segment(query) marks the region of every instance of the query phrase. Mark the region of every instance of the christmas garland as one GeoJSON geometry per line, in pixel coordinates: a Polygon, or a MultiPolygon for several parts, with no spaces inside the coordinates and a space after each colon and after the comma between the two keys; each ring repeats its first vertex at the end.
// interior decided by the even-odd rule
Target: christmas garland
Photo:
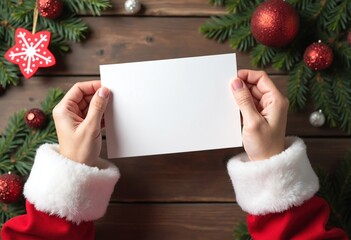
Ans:
{"type": "MultiPolygon", "coordinates": [[[[337,127],[351,134],[351,35],[350,31],[351,25],[351,0],[326,0],[322,1],[310,0],[234,0],[209,0],[214,5],[225,5],[228,13],[224,15],[213,17],[200,28],[201,32],[208,38],[223,42],[228,40],[232,49],[244,52],[250,52],[253,66],[263,68],[272,66],[276,69],[285,71],[289,73],[288,94],[290,102],[290,109],[294,111],[305,108],[307,103],[310,98],[314,104],[315,109],[323,112],[330,127],[337,127]]],[[[317,127],[323,125],[323,120],[315,124],[311,124],[317,127]]]]}
{"type": "Polygon", "coordinates": [[[88,30],[88,26],[76,14],[88,13],[99,16],[101,12],[111,6],[110,0],[38,0],[0,0],[0,40],[1,44],[0,49],[0,94],[4,92],[7,87],[11,85],[17,85],[20,81],[20,72],[17,66],[11,63],[19,64],[21,70],[23,75],[28,78],[34,74],[38,67],[48,67],[55,64],[54,55],[49,55],[49,50],[47,50],[48,57],[39,52],[41,43],[45,47],[49,47],[54,54],[62,54],[67,53],[70,49],[69,42],[78,42],[84,39],[88,30]],[[35,43],[34,39],[38,39],[43,33],[47,34],[40,40],[35,43]],[[33,61],[38,61],[34,70],[28,68],[34,66],[33,61]],[[28,30],[31,30],[33,37],[30,39],[28,30]],[[27,57],[20,55],[25,52],[27,53],[27,57]],[[42,59],[46,60],[47,62],[38,63],[42,59]],[[8,49],[14,45],[17,38],[15,47],[8,49]],[[29,54],[28,48],[33,51],[29,54]],[[23,70],[25,66],[27,71],[23,70]]]}
{"type": "Polygon", "coordinates": [[[7,127],[4,133],[0,135],[0,210],[0,228],[9,219],[25,212],[23,201],[22,192],[24,180],[30,173],[37,148],[44,143],[57,143],[57,138],[56,131],[53,119],[51,113],[55,105],[61,100],[64,95],[61,89],[51,89],[46,98],[41,104],[41,109],[36,108],[28,110],[22,110],[14,114],[10,119],[7,127]]]}

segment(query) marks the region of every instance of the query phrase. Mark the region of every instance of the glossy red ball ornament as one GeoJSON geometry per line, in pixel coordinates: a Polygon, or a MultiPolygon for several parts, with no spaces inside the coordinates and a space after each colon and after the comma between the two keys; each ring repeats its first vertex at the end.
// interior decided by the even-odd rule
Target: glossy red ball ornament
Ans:
{"type": "Polygon", "coordinates": [[[22,197],[23,187],[23,183],[21,177],[17,175],[13,174],[2,174],[4,175],[0,175],[0,202],[7,203],[13,203],[19,201],[22,197]]]}
{"type": "Polygon", "coordinates": [[[254,12],[251,19],[251,31],[255,39],[262,44],[271,47],[278,48],[283,47],[287,45],[293,41],[297,34],[299,29],[299,24],[300,20],[297,12],[290,4],[282,0],[268,0],[268,1],[261,3],[254,12]]]}
{"type": "Polygon", "coordinates": [[[39,14],[43,17],[51,19],[55,19],[60,16],[61,13],[63,8],[63,4],[61,0],[37,0],[37,6],[39,14]]]}
{"type": "Polygon", "coordinates": [[[38,129],[44,127],[46,123],[46,117],[45,113],[41,110],[37,108],[33,108],[33,109],[28,110],[25,116],[25,121],[27,126],[31,128],[38,129]]]}
{"type": "Polygon", "coordinates": [[[333,53],[331,48],[325,44],[324,44],[320,42],[315,42],[306,48],[304,55],[304,61],[307,66],[314,71],[323,70],[327,68],[332,64],[333,60],[333,53]]]}

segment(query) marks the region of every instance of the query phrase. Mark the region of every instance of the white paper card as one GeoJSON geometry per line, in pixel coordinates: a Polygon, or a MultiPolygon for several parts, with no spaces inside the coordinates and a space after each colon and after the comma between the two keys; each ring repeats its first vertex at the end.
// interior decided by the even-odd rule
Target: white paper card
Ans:
{"type": "Polygon", "coordinates": [[[110,101],[105,114],[105,118],[108,158],[140,156],[226,148],[242,146],[240,114],[231,91],[230,82],[236,77],[237,71],[235,54],[223,54],[218,55],[162,60],[105,65],[100,66],[102,85],[108,87],[111,91],[110,101]]]}

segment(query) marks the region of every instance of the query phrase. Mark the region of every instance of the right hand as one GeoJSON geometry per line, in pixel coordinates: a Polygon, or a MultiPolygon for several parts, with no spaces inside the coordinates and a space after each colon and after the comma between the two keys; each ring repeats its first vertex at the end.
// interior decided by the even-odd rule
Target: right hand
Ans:
{"type": "Polygon", "coordinates": [[[283,96],[266,73],[262,71],[240,70],[237,77],[232,83],[232,88],[234,96],[239,107],[243,118],[243,128],[242,135],[244,148],[250,160],[260,160],[267,159],[285,150],[285,133],[286,129],[288,108],[289,104],[287,98],[283,96]]]}

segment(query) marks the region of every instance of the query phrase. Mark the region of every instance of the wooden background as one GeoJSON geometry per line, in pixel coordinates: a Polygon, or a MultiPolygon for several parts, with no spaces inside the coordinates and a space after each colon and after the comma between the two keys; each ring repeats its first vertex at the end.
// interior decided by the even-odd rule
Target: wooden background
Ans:
{"type": "MultiPolygon", "coordinates": [[[[235,224],[246,219],[244,214],[237,205],[230,181],[226,171],[226,162],[230,156],[243,151],[242,149],[225,149],[221,150],[174,154],[148,157],[111,160],[121,169],[122,177],[115,190],[106,216],[96,223],[96,239],[148,239],[152,240],[171,239],[193,240],[200,239],[233,239],[232,232],[235,224]]],[[[115,63],[228,53],[234,51],[226,44],[220,44],[204,38],[197,29],[211,16],[225,13],[224,9],[210,6],[206,0],[142,0],[143,10],[140,14],[133,16],[126,15],[123,8],[123,0],[112,0],[113,8],[100,17],[82,16],[91,29],[88,40],[80,44],[72,44],[72,52],[61,59],[55,67],[41,71],[34,78],[23,82],[21,86],[9,89],[5,95],[0,98],[0,133],[6,127],[9,117],[19,109],[37,107],[46,95],[49,88],[57,86],[67,91],[75,82],[95,79],[99,79],[99,64],[115,63]]],[[[297,135],[305,139],[313,166],[333,169],[343,157],[351,143],[350,139],[345,133],[325,127],[317,129],[309,125],[308,116],[314,110],[312,106],[302,112],[289,114],[287,135],[297,135]]],[[[286,93],[288,77],[283,73],[277,72],[272,69],[266,69],[283,93],[286,93]]],[[[238,53],[238,68],[251,68],[249,54],[238,53]]],[[[102,152],[102,156],[107,156],[105,147],[102,152]]]]}

